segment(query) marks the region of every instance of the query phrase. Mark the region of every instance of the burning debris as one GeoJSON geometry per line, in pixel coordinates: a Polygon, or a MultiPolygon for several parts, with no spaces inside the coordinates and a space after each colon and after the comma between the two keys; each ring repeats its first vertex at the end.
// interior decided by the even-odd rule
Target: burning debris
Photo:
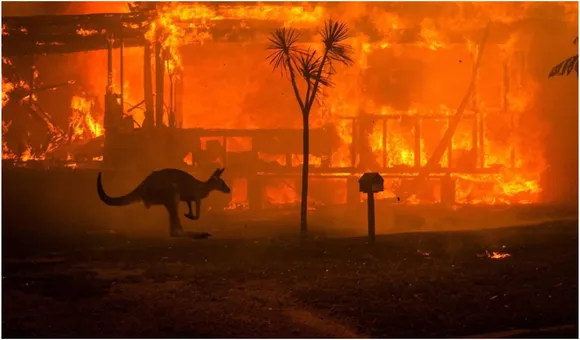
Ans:
{"type": "Polygon", "coordinates": [[[485,250],[485,253],[481,254],[477,254],[477,256],[481,258],[498,259],[504,259],[512,256],[511,255],[511,254],[506,252],[494,251],[490,252],[487,250],[485,250]]]}

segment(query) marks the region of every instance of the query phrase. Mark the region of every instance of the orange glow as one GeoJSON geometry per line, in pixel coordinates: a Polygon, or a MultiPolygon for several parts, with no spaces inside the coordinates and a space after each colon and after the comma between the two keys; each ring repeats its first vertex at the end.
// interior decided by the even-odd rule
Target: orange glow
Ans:
{"type": "MultiPolygon", "coordinates": [[[[533,16],[535,3],[444,3],[433,17],[407,14],[403,3],[393,5],[391,9],[367,3],[310,4],[224,4],[172,2],[161,5],[144,36],[149,43],[159,42],[165,52],[167,72],[180,71],[184,86],[183,128],[225,128],[229,129],[300,128],[301,121],[296,102],[287,80],[273,73],[265,58],[269,25],[300,28],[304,45],[320,48],[314,32],[330,17],[344,21],[352,31],[347,43],[353,47],[355,65],[348,68],[338,64],[333,88],[326,88],[311,112],[311,127],[331,125],[339,138],[330,155],[330,167],[358,167],[365,156],[372,163],[355,170],[357,176],[364,171],[380,171],[380,167],[396,168],[399,174],[416,174],[416,158],[423,167],[444,134],[466,91],[484,28],[489,23],[512,24],[533,16]],[[353,136],[353,119],[364,118],[366,113],[374,116],[366,136],[353,136]],[[370,155],[351,156],[352,143],[367,144],[370,155]],[[369,30],[355,28],[363,17],[368,19],[369,30]],[[400,83],[413,83],[408,88],[400,89],[400,83]],[[416,38],[406,37],[410,29],[415,32],[416,38]],[[368,88],[374,82],[379,94],[368,88]],[[415,155],[416,142],[421,154],[415,155]],[[380,73],[380,80],[372,77],[380,73]]],[[[525,64],[525,52],[531,49],[531,33],[522,29],[506,33],[486,45],[476,90],[451,141],[451,158],[446,150],[438,165],[443,169],[454,168],[452,178],[456,180],[456,202],[462,204],[526,204],[539,202],[542,191],[540,176],[547,168],[541,141],[546,132],[543,123],[534,111],[539,87],[525,64]],[[483,145],[474,144],[474,122],[477,118],[483,120],[483,145]],[[472,168],[494,169],[486,174],[473,174],[472,168]]],[[[77,92],[70,102],[71,113],[68,123],[73,140],[87,140],[103,134],[106,51],[78,53],[71,57],[92,96],[77,92]]],[[[120,84],[118,53],[115,49],[113,91],[124,92],[125,110],[143,100],[143,48],[124,48],[124,84],[120,84]]],[[[265,200],[271,204],[297,203],[300,198],[300,179],[271,182],[264,190],[265,200]]],[[[267,165],[298,168],[302,163],[302,154],[271,154],[256,150],[256,160],[267,165]]],[[[126,3],[84,2],[71,5],[74,11],[85,14],[128,11],[126,3]]],[[[228,210],[247,205],[248,179],[235,179],[232,184],[234,198],[228,210]]],[[[251,138],[230,138],[227,142],[227,152],[248,152],[254,146],[251,138]]],[[[10,102],[10,95],[19,87],[29,88],[25,82],[14,84],[2,78],[2,108],[10,102]]],[[[577,26],[577,3],[562,3],[563,19],[577,26]]],[[[375,195],[378,200],[392,198],[402,179],[389,179],[385,184],[385,192],[375,195]]],[[[404,198],[405,204],[432,203],[436,201],[414,196],[404,198]]],[[[308,159],[312,168],[322,168],[322,156],[310,154],[308,159]]],[[[138,125],[142,124],[144,118],[142,109],[130,112],[138,125]]],[[[76,34],[86,36],[103,33],[78,27],[76,34]]],[[[15,158],[14,154],[3,142],[3,158],[15,158]]],[[[193,155],[189,152],[182,160],[188,165],[194,165],[193,155]]],[[[35,158],[27,148],[20,160],[35,158]]],[[[10,127],[3,122],[3,134],[10,127]]],[[[165,97],[169,96],[167,76],[165,97]]]]}

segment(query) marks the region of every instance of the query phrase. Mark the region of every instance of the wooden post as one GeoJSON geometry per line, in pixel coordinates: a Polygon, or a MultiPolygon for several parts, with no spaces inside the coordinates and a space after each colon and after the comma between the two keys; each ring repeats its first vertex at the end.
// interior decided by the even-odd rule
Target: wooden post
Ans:
{"type": "Polygon", "coordinates": [[[155,76],[156,74],[155,83],[156,87],[155,104],[155,108],[156,122],[155,124],[158,128],[163,126],[164,106],[164,75],[165,71],[163,54],[162,56],[163,50],[160,42],[158,40],[155,44],[155,76]]]}
{"type": "Polygon", "coordinates": [[[372,244],[375,242],[375,210],[374,193],[370,192],[368,193],[367,194],[367,199],[368,221],[368,229],[369,243],[372,244]]]}
{"type": "Polygon", "coordinates": [[[152,83],[151,53],[151,46],[147,41],[144,47],[144,80],[145,112],[145,118],[143,124],[144,128],[152,129],[155,125],[154,106],[152,83]]]}

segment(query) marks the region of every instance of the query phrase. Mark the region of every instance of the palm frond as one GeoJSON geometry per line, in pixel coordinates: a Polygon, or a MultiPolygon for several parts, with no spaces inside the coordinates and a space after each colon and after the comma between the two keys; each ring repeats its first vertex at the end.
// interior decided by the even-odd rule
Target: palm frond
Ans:
{"type": "Polygon", "coordinates": [[[575,70],[578,77],[578,55],[569,58],[561,62],[552,68],[552,69],[548,77],[550,78],[556,76],[566,76],[570,75],[573,70],[575,70]]]}
{"type": "Polygon", "coordinates": [[[332,61],[336,61],[341,62],[347,65],[353,64],[353,59],[349,56],[352,52],[352,47],[343,43],[348,37],[348,29],[345,23],[340,22],[336,22],[330,19],[325,24],[324,28],[320,33],[323,39],[323,42],[328,53],[328,58],[332,61]]]}
{"type": "Polygon", "coordinates": [[[280,69],[282,73],[290,71],[288,68],[296,64],[296,60],[301,56],[301,52],[297,45],[299,35],[298,31],[292,28],[280,28],[270,34],[272,35],[268,38],[270,45],[266,48],[273,51],[267,58],[274,69],[280,69]]]}
{"type": "MultiPolygon", "coordinates": [[[[318,77],[318,72],[320,68],[322,62],[321,58],[314,49],[312,52],[309,50],[305,52],[300,54],[296,61],[296,67],[303,79],[311,85],[315,85],[314,84],[318,77]]],[[[332,86],[332,83],[330,81],[330,72],[327,72],[327,75],[322,74],[319,81],[321,86],[332,86]]]]}

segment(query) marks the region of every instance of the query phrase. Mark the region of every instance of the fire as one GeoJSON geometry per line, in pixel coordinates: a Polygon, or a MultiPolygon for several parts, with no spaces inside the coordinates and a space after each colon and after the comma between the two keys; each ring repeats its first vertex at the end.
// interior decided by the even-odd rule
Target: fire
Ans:
{"type": "Polygon", "coordinates": [[[8,81],[3,77],[2,78],[2,107],[4,107],[8,104],[9,100],[10,100],[9,95],[14,89],[15,88],[14,84],[8,81]]]}
{"type": "Polygon", "coordinates": [[[442,41],[441,33],[436,29],[433,20],[428,19],[424,19],[421,24],[421,30],[420,34],[424,41],[426,47],[427,47],[431,50],[435,51],[445,46],[446,45],[442,41]]]}
{"type": "MultiPolygon", "coordinates": [[[[2,159],[15,159],[16,155],[12,152],[8,146],[6,141],[4,137],[2,140],[2,159]]],[[[3,136],[7,133],[9,128],[12,123],[13,122],[7,122],[4,120],[2,120],[2,134],[3,136]]]]}
{"type": "MultiPolygon", "coordinates": [[[[358,167],[363,156],[352,159],[350,152],[357,136],[353,136],[353,120],[344,118],[363,118],[364,114],[373,114],[375,118],[365,137],[373,164],[362,170],[372,170],[383,166],[399,169],[401,174],[413,175],[416,162],[424,166],[443,135],[469,83],[474,60],[479,50],[479,37],[487,23],[513,24],[526,18],[538,10],[533,3],[445,3],[432,16],[412,14],[408,4],[378,5],[367,3],[313,4],[223,4],[170,2],[160,5],[147,30],[146,39],[152,43],[159,42],[168,60],[168,72],[182,70],[188,99],[183,108],[184,128],[254,128],[299,127],[299,114],[293,99],[289,89],[275,78],[259,53],[250,54],[251,62],[242,60],[255,49],[263,52],[267,29],[260,30],[261,25],[300,27],[302,37],[308,36],[329,17],[345,21],[349,27],[357,27],[347,42],[354,50],[355,67],[340,70],[332,80],[336,87],[326,89],[312,112],[313,125],[332,124],[340,140],[330,158],[330,167],[358,167]],[[251,37],[239,43],[227,41],[234,35],[249,32],[251,37]],[[185,54],[184,46],[193,44],[197,50],[185,54]],[[254,116],[254,111],[262,110],[269,115],[254,116]],[[273,91],[271,95],[260,95],[264,89],[273,91]],[[367,89],[374,82],[379,91],[367,89]],[[212,52],[205,62],[201,55],[212,52]],[[411,87],[400,89],[406,83],[413,83],[411,87]],[[216,36],[221,31],[228,32],[223,36],[216,36]],[[415,155],[417,146],[421,154],[415,155]]],[[[539,202],[542,191],[540,176],[547,166],[540,141],[545,132],[533,111],[538,86],[522,61],[522,51],[529,47],[529,34],[522,30],[488,42],[483,57],[505,64],[510,84],[503,84],[501,71],[482,69],[479,75],[478,88],[451,142],[453,153],[443,155],[438,166],[467,169],[474,167],[494,170],[484,174],[455,171],[457,202],[465,204],[518,204],[539,202]],[[483,145],[473,139],[473,119],[483,119],[483,145]],[[491,85],[499,88],[493,96],[489,94],[491,85]]],[[[103,135],[103,112],[97,108],[103,96],[106,79],[104,69],[93,65],[105,65],[105,52],[90,52],[78,57],[77,63],[96,95],[94,100],[79,92],[71,101],[70,129],[74,139],[88,139],[103,135]]],[[[124,89],[126,106],[138,103],[143,99],[141,49],[126,47],[124,89]]],[[[267,186],[266,197],[273,205],[299,201],[299,186],[285,183],[282,187],[267,186]]],[[[297,167],[302,163],[302,155],[272,155],[257,151],[257,158],[266,163],[297,167]]],[[[125,4],[79,3],[83,13],[126,11],[125,4]]],[[[3,78],[2,106],[9,102],[11,92],[20,85],[3,78]]],[[[565,11],[565,19],[577,24],[577,4],[560,4],[565,11]]],[[[309,155],[312,167],[320,167],[324,162],[319,156],[309,155]]],[[[76,34],[83,36],[101,33],[78,27],[76,34]]],[[[424,202],[422,197],[413,196],[405,200],[406,205],[424,202]]],[[[386,189],[394,189],[402,180],[391,180],[386,189]]],[[[138,124],[143,120],[141,111],[132,112],[138,124]]],[[[119,76],[114,74],[115,89],[120,88],[119,76]]],[[[193,164],[192,154],[188,154],[183,162],[193,164]]],[[[379,200],[391,193],[378,195],[379,200]]]]}
{"type": "Polygon", "coordinates": [[[103,128],[101,123],[97,122],[91,113],[94,105],[94,102],[81,96],[73,96],[70,106],[72,110],[72,113],[69,119],[69,126],[72,132],[72,139],[87,138],[92,138],[100,136],[103,134],[103,128]]]}
{"type": "Polygon", "coordinates": [[[181,68],[182,64],[178,49],[185,44],[202,43],[206,40],[211,38],[211,35],[207,32],[209,21],[216,17],[215,12],[206,6],[200,5],[191,5],[172,2],[162,8],[157,19],[151,23],[148,31],[144,37],[151,42],[159,42],[164,49],[169,53],[170,57],[169,72],[176,68],[181,68]]]}

